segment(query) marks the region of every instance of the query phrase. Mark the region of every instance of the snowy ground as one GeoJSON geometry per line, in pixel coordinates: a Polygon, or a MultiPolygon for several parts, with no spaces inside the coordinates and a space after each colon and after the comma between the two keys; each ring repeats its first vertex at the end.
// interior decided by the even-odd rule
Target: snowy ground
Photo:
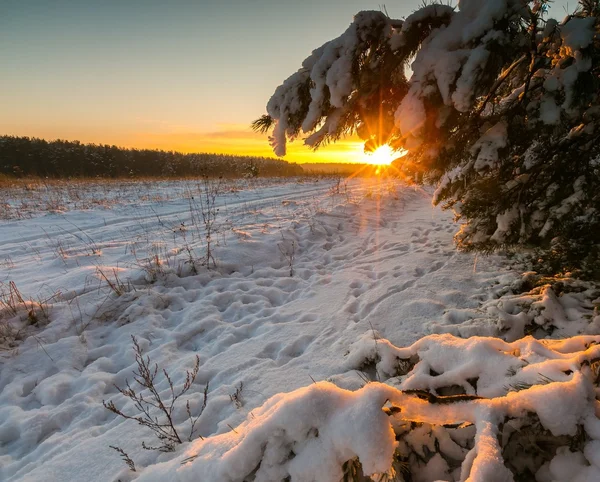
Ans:
{"type": "MultiPolygon", "coordinates": [[[[409,346],[430,333],[451,333],[458,336],[503,335],[509,343],[522,337],[533,323],[542,328],[551,323],[554,337],[599,332],[592,321],[594,307],[579,293],[558,298],[549,286],[527,297],[512,289],[522,280],[502,256],[480,257],[455,251],[451,238],[456,229],[450,213],[432,208],[429,193],[375,179],[350,181],[340,186],[328,180],[231,182],[219,185],[213,210],[203,185],[192,182],[124,186],[118,195],[105,195],[113,203],[74,203],[72,194],[53,203],[53,210],[36,210],[29,202],[26,215],[16,216],[17,197],[4,205],[11,218],[0,222],[0,279],[2,291],[0,381],[0,480],[129,480],[138,476],[156,480],[245,480],[279,480],[292,473],[292,480],[330,480],[338,470],[317,465],[319,451],[328,454],[325,442],[289,469],[274,451],[269,462],[264,450],[283,429],[276,423],[297,421],[289,412],[295,400],[314,408],[313,392],[321,390],[322,406],[351,406],[346,390],[358,390],[354,399],[366,414],[381,401],[369,427],[380,427],[381,404],[397,395],[368,382],[375,379],[400,388],[438,389],[442,386],[413,372],[407,379],[393,379],[392,361],[418,356],[431,337],[403,351],[394,347],[409,346]],[[110,413],[101,402],[111,400],[126,413],[135,415],[133,404],[116,391],[136,370],[131,335],[155,364],[167,370],[177,387],[200,355],[200,372],[174,412],[175,425],[185,434],[190,429],[184,401],[189,400],[192,414],[200,412],[206,383],[209,401],[200,418],[192,444],[185,443],[170,454],[144,450],[140,443],[157,444],[149,429],[110,413]],[[216,268],[206,254],[206,216],[215,215],[211,240],[216,268]],[[226,471],[220,463],[225,452],[247,438],[256,442],[228,459],[226,471]],[[135,461],[137,472],[130,472],[110,445],[121,447],[135,461]],[[271,397],[305,387],[297,395],[279,396],[260,408],[271,397]],[[254,471],[259,458],[262,445],[263,467],[254,471]],[[252,425],[272,430],[264,436],[252,425]],[[204,456],[181,466],[183,459],[204,456]]],[[[496,368],[482,362],[495,356],[482,349],[473,358],[478,377],[497,379],[465,392],[488,397],[504,395],[496,368]]],[[[459,479],[461,474],[431,456],[418,480],[459,479]]],[[[458,353],[442,347],[450,334],[433,339],[447,357],[443,372],[462,362],[458,353]]],[[[596,339],[589,337],[568,347],[552,347],[559,354],[579,352],[596,339]]],[[[381,460],[361,453],[365,471],[384,472],[381,460]]],[[[527,353],[532,344],[496,347],[492,352],[527,353]]],[[[481,424],[484,419],[452,413],[448,420],[481,424]]],[[[367,444],[385,437],[370,439],[368,426],[361,433],[366,437],[345,461],[367,444]]],[[[379,451],[388,465],[393,439],[379,451]]],[[[168,396],[168,383],[158,374],[158,390],[168,396]]],[[[497,361],[503,370],[520,368],[503,359],[497,361]]],[[[300,455],[307,442],[296,441],[292,451],[300,455]]],[[[446,376],[447,385],[471,376],[446,376]]],[[[336,437],[348,440],[357,434],[351,430],[336,437]]],[[[590,466],[578,458],[570,467],[590,466]]],[[[345,452],[336,445],[335,454],[343,460],[345,452]]],[[[456,459],[465,458],[466,442],[456,459]]],[[[79,200],[92,196],[83,188],[79,200]]],[[[413,402],[397,399],[409,408],[413,402]]]]}

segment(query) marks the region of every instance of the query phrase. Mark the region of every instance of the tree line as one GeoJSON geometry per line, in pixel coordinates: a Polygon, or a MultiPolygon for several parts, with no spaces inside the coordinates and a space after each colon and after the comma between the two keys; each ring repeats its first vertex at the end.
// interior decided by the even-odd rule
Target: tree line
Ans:
{"type": "Polygon", "coordinates": [[[230,177],[259,176],[291,176],[303,174],[303,170],[299,165],[271,158],[205,153],[184,153],[173,151],[143,149],[123,148],[112,145],[84,144],[77,141],[56,140],[50,141],[37,138],[10,136],[0,136],[0,174],[17,177],[35,176],[53,178],[78,177],[124,178],[129,177],[152,177],[225,176],[230,177]]]}

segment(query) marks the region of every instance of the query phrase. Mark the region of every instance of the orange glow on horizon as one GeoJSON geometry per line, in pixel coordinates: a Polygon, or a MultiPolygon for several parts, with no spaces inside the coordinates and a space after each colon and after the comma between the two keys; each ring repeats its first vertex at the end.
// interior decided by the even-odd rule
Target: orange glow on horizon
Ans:
{"type": "MultiPolygon", "coordinates": [[[[219,131],[198,133],[190,131],[157,133],[138,133],[131,140],[135,147],[143,147],[155,149],[175,150],[188,153],[193,152],[206,152],[231,155],[267,157],[276,158],[269,144],[266,135],[253,132],[245,125],[224,125],[219,131]]],[[[372,156],[364,156],[363,151],[363,143],[358,137],[352,136],[313,150],[303,144],[302,139],[287,143],[287,153],[281,160],[298,164],[311,163],[343,163],[356,164],[372,163],[372,156]]]]}
{"type": "MultiPolygon", "coordinates": [[[[188,153],[211,153],[241,156],[275,157],[268,143],[267,136],[253,132],[246,124],[220,124],[212,131],[203,131],[193,126],[162,126],[157,129],[140,130],[130,129],[107,129],[100,132],[96,129],[86,128],[68,129],[64,126],[56,126],[52,128],[42,128],[38,126],[21,126],[5,129],[5,135],[37,137],[50,141],[58,139],[105,145],[115,145],[122,148],[155,149],[188,153]]],[[[281,159],[285,161],[299,164],[310,163],[337,163],[387,165],[400,154],[392,152],[389,146],[383,146],[373,153],[367,154],[363,153],[364,143],[356,136],[351,136],[320,148],[315,151],[305,146],[301,140],[288,143],[287,155],[281,159]]]]}

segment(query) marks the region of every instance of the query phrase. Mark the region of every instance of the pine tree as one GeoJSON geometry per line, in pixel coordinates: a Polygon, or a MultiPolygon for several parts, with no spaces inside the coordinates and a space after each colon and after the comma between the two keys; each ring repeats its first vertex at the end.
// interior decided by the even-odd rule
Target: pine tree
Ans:
{"type": "Polygon", "coordinates": [[[302,63],[302,67],[279,86],[267,105],[267,113],[252,125],[263,133],[272,128],[270,142],[277,155],[285,155],[286,141],[305,134],[304,142],[313,148],[356,132],[365,142],[366,152],[386,143],[405,155],[394,163],[407,179],[435,185],[434,203],[453,209],[462,227],[454,238],[461,249],[488,252],[505,247],[536,247],[545,271],[578,270],[582,274],[600,278],[600,0],[581,0],[576,11],[561,22],[547,17],[547,0],[461,0],[457,8],[439,4],[424,5],[404,20],[392,20],[380,11],[359,12],[345,33],[317,49],[302,63]]]}

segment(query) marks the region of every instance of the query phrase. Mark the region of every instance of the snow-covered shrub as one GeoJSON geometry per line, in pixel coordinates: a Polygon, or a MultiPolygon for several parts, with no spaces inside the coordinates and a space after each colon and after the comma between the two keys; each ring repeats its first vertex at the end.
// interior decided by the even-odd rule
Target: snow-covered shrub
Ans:
{"type": "Polygon", "coordinates": [[[141,476],[140,481],[159,480],[176,475],[176,480],[231,481],[271,481],[278,480],[334,482],[345,480],[397,480],[428,481],[437,480],[481,482],[523,480],[598,480],[600,476],[600,422],[596,414],[600,409],[600,336],[580,336],[565,340],[536,340],[530,337],[509,343],[496,338],[474,337],[465,340],[448,335],[430,335],[405,348],[397,348],[385,340],[374,340],[371,331],[352,346],[348,358],[348,366],[357,367],[374,358],[385,383],[369,383],[356,392],[348,391],[323,381],[287,394],[278,394],[253,411],[247,420],[230,432],[197,441],[178,459],[157,466],[141,476]],[[402,359],[413,366],[407,374],[397,377],[392,375],[402,359]]]}
{"type": "Polygon", "coordinates": [[[488,251],[507,246],[539,246],[539,265],[548,271],[581,269],[588,276],[600,276],[600,102],[600,5],[598,0],[582,0],[576,12],[560,22],[546,17],[547,1],[502,0],[460,0],[457,8],[437,4],[425,5],[403,20],[393,20],[380,12],[360,12],[345,33],[317,49],[303,62],[302,67],[279,86],[267,105],[267,114],[254,123],[255,128],[265,131],[274,125],[271,143],[276,154],[284,156],[286,141],[306,133],[305,143],[313,147],[355,132],[364,140],[366,151],[386,143],[408,154],[395,163],[408,179],[436,184],[434,201],[454,210],[463,224],[455,239],[461,248],[488,251]]]}

